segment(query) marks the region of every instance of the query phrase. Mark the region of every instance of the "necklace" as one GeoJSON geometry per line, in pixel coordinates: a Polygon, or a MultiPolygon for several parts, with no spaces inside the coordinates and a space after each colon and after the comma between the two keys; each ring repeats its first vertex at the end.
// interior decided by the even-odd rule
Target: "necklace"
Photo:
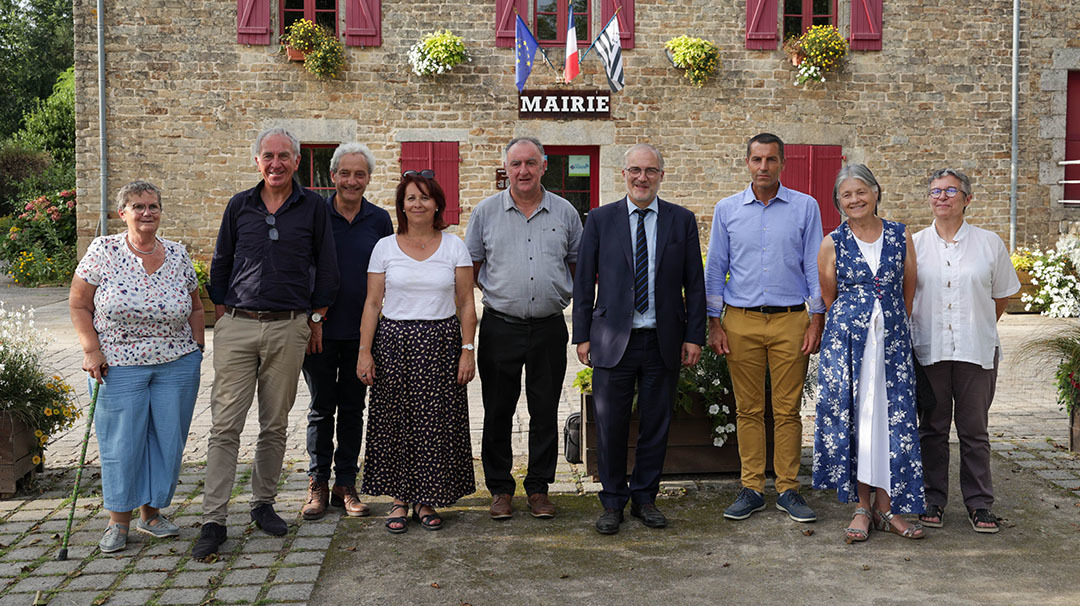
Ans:
{"type": "Polygon", "coordinates": [[[413,242],[412,239],[409,239],[410,243],[417,247],[417,245],[423,250],[425,250],[427,245],[434,241],[440,234],[436,232],[436,235],[428,239],[426,242],[418,243],[413,242]]]}
{"type": "Polygon", "coordinates": [[[138,248],[133,245],[129,238],[125,237],[126,241],[129,247],[134,251],[141,254],[145,255],[149,255],[155,252],[158,244],[155,238],[154,245],[150,251],[144,251],[138,248]]]}

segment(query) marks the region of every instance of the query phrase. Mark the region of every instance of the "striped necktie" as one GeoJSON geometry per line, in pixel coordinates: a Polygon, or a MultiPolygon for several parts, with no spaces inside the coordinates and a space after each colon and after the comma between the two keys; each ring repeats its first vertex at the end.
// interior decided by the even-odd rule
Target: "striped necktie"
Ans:
{"type": "Polygon", "coordinates": [[[633,211],[637,216],[635,259],[635,309],[640,313],[644,313],[649,309],[648,290],[648,247],[645,226],[645,218],[651,209],[639,209],[633,211]]]}

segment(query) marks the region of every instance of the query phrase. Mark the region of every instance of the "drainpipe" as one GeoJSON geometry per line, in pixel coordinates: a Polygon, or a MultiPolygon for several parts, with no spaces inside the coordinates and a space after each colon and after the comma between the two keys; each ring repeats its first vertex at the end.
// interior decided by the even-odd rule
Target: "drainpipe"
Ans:
{"type": "Polygon", "coordinates": [[[100,214],[99,235],[107,235],[108,206],[107,183],[108,173],[106,127],[106,97],[105,74],[104,33],[104,0],[97,0],[97,57],[98,79],[99,113],[99,136],[100,158],[99,172],[100,188],[100,214]]]}
{"type": "Polygon", "coordinates": [[[1019,46],[1019,31],[1020,19],[1019,0],[1013,0],[1012,71],[1011,104],[1011,164],[1010,187],[1010,229],[1009,248],[1011,253],[1016,248],[1017,226],[1017,220],[1018,154],[1018,94],[1019,46]]]}

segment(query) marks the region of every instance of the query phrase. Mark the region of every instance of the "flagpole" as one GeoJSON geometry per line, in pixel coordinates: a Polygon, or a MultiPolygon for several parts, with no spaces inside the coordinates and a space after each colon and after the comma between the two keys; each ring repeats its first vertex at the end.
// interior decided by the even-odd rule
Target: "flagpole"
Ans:
{"type": "Polygon", "coordinates": [[[594,40],[590,46],[584,52],[579,58],[579,62],[583,61],[585,58],[595,45],[596,43],[606,30],[608,25],[610,25],[611,21],[615,19],[623,6],[619,5],[608,22],[606,22],[600,33],[594,40]]]}
{"type": "MultiPolygon", "coordinates": [[[[558,76],[562,75],[556,67],[552,63],[548,57],[542,46],[537,43],[537,50],[539,50],[544,58],[546,62],[558,76]]],[[[516,7],[513,7],[513,11],[517,17],[520,17],[520,14],[516,7]]],[[[536,39],[534,33],[533,35],[534,40],[536,39]]],[[[529,34],[532,34],[531,29],[529,34]]],[[[522,20],[524,24],[524,19],[522,19],[522,20]]],[[[528,26],[526,23],[526,29],[528,26]]]]}

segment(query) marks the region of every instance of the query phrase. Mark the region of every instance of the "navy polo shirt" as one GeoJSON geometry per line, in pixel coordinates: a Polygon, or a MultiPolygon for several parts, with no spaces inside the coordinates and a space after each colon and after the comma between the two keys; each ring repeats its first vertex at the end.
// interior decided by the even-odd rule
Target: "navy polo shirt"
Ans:
{"type": "Polygon", "coordinates": [[[330,217],[340,274],[340,285],[336,299],[329,309],[323,330],[323,339],[346,340],[359,340],[361,317],[367,292],[367,270],[372,250],[378,240],[393,233],[393,226],[388,212],[363,198],[359,212],[350,222],[336,210],[334,204],[335,192],[327,201],[330,211],[330,217]]]}

